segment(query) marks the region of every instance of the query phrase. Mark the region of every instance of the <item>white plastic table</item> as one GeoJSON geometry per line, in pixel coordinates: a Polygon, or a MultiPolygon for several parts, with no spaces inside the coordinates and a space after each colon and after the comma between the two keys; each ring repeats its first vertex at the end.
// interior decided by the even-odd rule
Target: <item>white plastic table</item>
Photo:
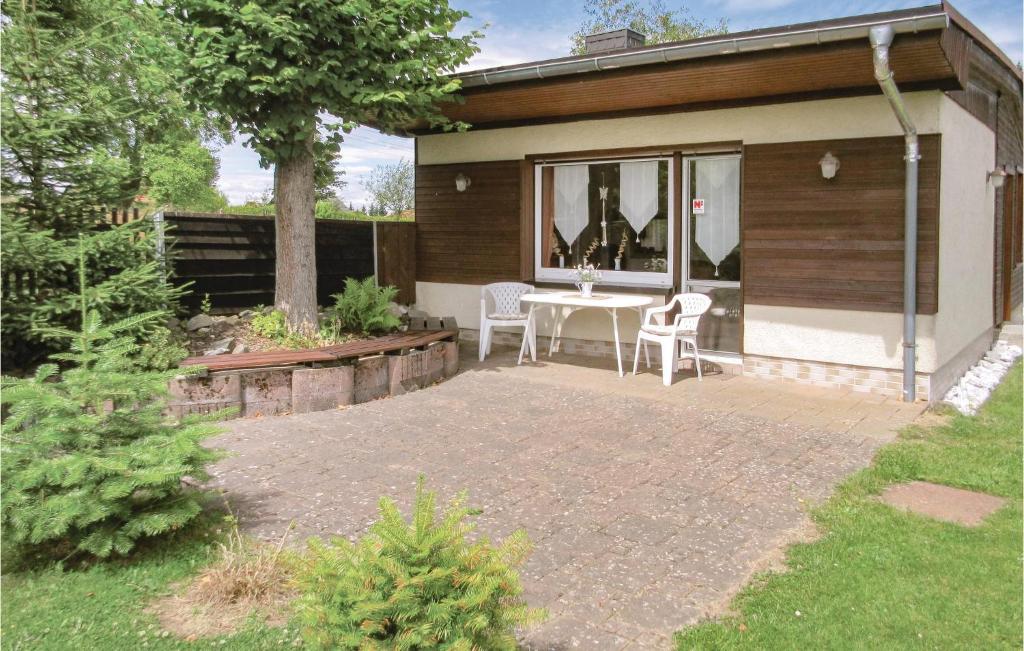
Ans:
{"type": "MultiPolygon", "coordinates": [[[[555,293],[531,293],[522,295],[520,301],[530,304],[527,331],[533,328],[536,333],[535,311],[541,306],[550,306],[554,309],[555,321],[552,332],[548,355],[552,355],[556,340],[560,334],[566,311],[562,308],[569,308],[569,313],[578,309],[597,308],[605,310],[611,316],[619,376],[623,377],[623,372],[617,315],[618,309],[627,309],[636,310],[643,318],[643,308],[653,303],[653,297],[629,294],[612,294],[595,292],[592,297],[586,298],[575,292],[557,292],[555,293]]],[[[518,360],[521,365],[527,346],[527,337],[524,337],[518,360]]],[[[531,358],[536,362],[536,351],[531,348],[531,358]]]]}

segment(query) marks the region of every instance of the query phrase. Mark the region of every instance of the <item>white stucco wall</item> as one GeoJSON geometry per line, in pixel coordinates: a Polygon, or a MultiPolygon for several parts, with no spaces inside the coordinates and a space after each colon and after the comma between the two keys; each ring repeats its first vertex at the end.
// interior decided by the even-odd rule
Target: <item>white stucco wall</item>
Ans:
{"type": "MultiPolygon", "coordinates": [[[[418,164],[425,165],[450,163],[521,159],[526,155],[595,149],[738,141],[750,144],[761,143],[901,135],[900,127],[883,96],[873,96],[824,100],[718,110],[600,120],[432,135],[418,137],[418,164]]],[[[943,95],[939,90],[906,94],[908,107],[920,133],[937,133],[940,129],[940,105],[943,95]]]]}
{"type": "Polygon", "coordinates": [[[993,257],[995,192],[986,175],[995,166],[995,133],[953,101],[944,97],[941,104],[940,125],[943,134],[940,178],[939,259],[939,309],[935,317],[935,331],[938,365],[942,366],[969,344],[993,327],[993,257]]]}
{"type": "MultiPolygon", "coordinates": [[[[902,368],[902,314],[843,310],[753,305],[744,305],[744,352],[748,354],[850,365],[894,369],[902,368]]],[[[929,373],[936,369],[935,318],[929,315],[919,315],[917,324],[918,372],[929,373]]]]}
{"type": "MultiPolygon", "coordinates": [[[[589,121],[420,137],[418,147],[419,165],[517,159],[527,155],[592,149],[730,141],[759,143],[903,135],[882,95],[711,111],[589,121]]],[[[990,326],[991,318],[993,192],[984,177],[994,159],[994,134],[938,90],[904,95],[919,133],[943,133],[940,188],[939,313],[918,316],[918,371],[932,373],[990,326]]],[[[744,353],[891,369],[902,368],[902,314],[748,305],[744,315],[744,353]]],[[[480,286],[421,282],[417,284],[417,306],[436,316],[455,315],[461,327],[478,327],[480,286]]],[[[608,317],[600,311],[586,310],[575,313],[565,324],[563,336],[583,339],[612,340],[608,317]]],[[[621,324],[622,339],[631,341],[638,325],[631,314],[621,324]]],[[[548,310],[540,323],[540,334],[551,332],[548,310]]]]}

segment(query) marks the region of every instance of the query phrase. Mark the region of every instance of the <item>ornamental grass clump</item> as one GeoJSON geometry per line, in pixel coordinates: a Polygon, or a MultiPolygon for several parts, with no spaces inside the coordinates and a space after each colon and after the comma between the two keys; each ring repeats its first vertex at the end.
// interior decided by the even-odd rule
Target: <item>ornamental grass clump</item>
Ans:
{"type": "Polygon", "coordinates": [[[484,538],[471,543],[465,539],[474,527],[465,520],[474,512],[465,506],[465,493],[454,499],[438,521],[435,517],[436,494],[425,490],[420,478],[411,522],[406,522],[392,499],[382,498],[379,505],[380,518],[356,545],[340,538],[329,544],[311,541],[309,556],[298,580],[304,593],[299,610],[305,643],[316,649],[515,649],[514,629],[536,623],[546,617],[544,611],[529,608],[521,596],[522,590],[517,572],[532,548],[524,530],[517,531],[496,547],[484,538]]]}
{"type": "Polygon", "coordinates": [[[19,552],[69,557],[77,554],[98,557],[128,554],[142,538],[163,534],[182,528],[201,512],[200,493],[183,488],[182,478],[205,479],[204,466],[218,456],[200,442],[218,431],[207,419],[175,422],[164,414],[168,380],[181,371],[144,371],[131,361],[139,346],[128,333],[161,316],[160,312],[145,313],[104,326],[97,311],[86,309],[84,261],[80,261],[80,332],[50,327],[46,335],[71,341],[69,352],[52,355],[54,362],[41,365],[32,377],[21,379],[3,377],[2,403],[9,411],[3,424],[0,454],[0,516],[5,544],[12,544],[19,552]]]}

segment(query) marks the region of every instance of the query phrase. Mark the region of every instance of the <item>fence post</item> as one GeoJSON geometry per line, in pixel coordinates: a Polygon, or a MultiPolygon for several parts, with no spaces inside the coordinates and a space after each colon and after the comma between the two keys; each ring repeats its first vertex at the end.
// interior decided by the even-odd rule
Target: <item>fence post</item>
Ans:
{"type": "Polygon", "coordinates": [[[378,253],[378,225],[376,221],[372,221],[372,230],[373,264],[375,285],[376,283],[379,287],[380,281],[380,273],[378,253]]]}
{"type": "Polygon", "coordinates": [[[164,210],[160,209],[152,215],[152,220],[154,225],[155,241],[155,246],[158,258],[162,269],[165,275],[167,271],[166,266],[165,243],[165,229],[164,210]]]}

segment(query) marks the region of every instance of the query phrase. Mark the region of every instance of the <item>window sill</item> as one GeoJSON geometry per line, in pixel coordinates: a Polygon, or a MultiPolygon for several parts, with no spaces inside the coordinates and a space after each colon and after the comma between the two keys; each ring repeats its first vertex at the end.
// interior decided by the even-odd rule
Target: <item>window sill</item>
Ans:
{"type": "MultiPolygon", "coordinates": [[[[650,285],[618,285],[606,283],[597,283],[594,287],[595,291],[600,292],[609,292],[627,294],[638,294],[669,297],[675,294],[674,288],[669,287],[650,285]]],[[[538,281],[530,280],[526,280],[526,282],[542,289],[560,289],[571,290],[575,288],[574,282],[561,282],[545,280],[538,281]]]]}

